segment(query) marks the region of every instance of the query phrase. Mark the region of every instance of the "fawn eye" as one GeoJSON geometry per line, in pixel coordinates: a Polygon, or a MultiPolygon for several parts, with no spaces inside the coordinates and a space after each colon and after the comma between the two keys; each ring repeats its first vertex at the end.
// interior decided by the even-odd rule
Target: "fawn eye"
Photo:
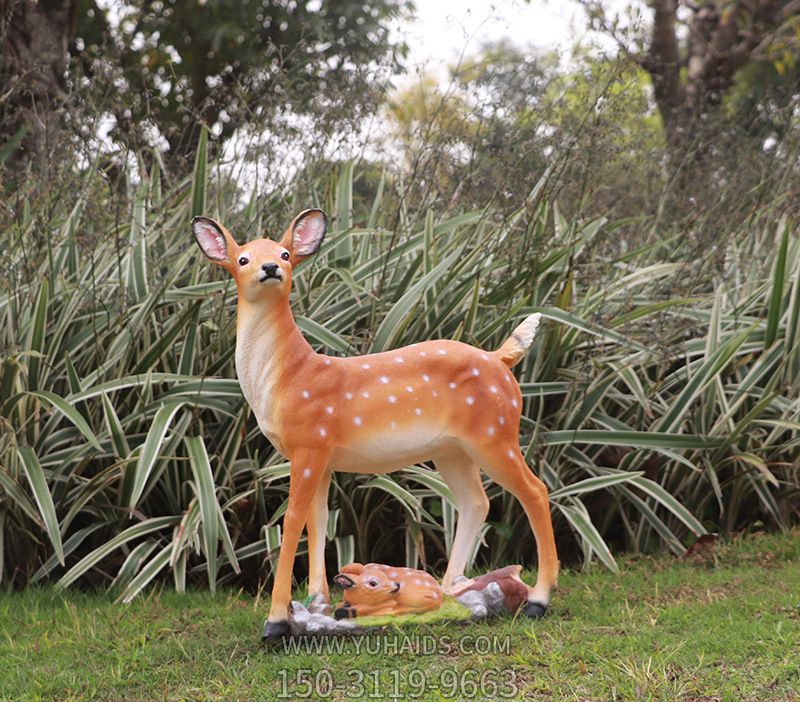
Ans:
{"type": "Polygon", "coordinates": [[[378,583],[377,580],[374,579],[370,579],[368,582],[369,586],[372,587],[377,587],[378,583]]]}
{"type": "Polygon", "coordinates": [[[290,259],[290,255],[288,252],[284,251],[281,255],[281,257],[282,259],[287,261],[290,259]]]}
{"type": "Polygon", "coordinates": [[[244,266],[248,264],[249,262],[249,258],[245,256],[243,256],[238,259],[238,262],[240,266],[244,266]]]}

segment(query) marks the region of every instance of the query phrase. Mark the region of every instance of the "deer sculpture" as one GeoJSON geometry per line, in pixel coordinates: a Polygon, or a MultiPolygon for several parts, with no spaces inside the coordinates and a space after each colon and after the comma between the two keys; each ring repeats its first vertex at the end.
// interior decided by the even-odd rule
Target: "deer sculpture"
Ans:
{"type": "Polygon", "coordinates": [[[224,226],[203,215],[192,219],[193,236],[206,256],[232,274],[238,291],[235,364],[240,385],[264,435],[290,463],[289,497],[270,607],[263,634],[264,641],[278,640],[289,634],[288,613],[294,559],[302,530],[306,526],[309,556],[309,593],[329,597],[324,561],[328,492],[332,471],[386,473],[423,461],[432,461],[452,492],[459,515],[443,587],[462,574],[489,508],[479,469],[520,500],[533,530],[538,552],[537,580],[522,611],[531,618],[544,614],[557,578],[558,564],[547,489],[525,463],[518,441],[522,394],[510,368],[520,361],[533,339],[540,316],[527,317],[497,351],[486,351],[452,340],[431,340],[386,352],[352,357],[333,357],[316,353],[297,327],[289,303],[293,269],[320,248],[328,225],[323,211],[309,208],[296,216],[279,241],[259,238],[239,246],[224,226]]]}

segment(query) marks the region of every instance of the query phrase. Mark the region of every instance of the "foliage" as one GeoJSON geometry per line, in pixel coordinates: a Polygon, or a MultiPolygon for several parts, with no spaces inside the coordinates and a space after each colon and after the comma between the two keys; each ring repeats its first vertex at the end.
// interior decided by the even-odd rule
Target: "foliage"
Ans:
{"type": "Polygon", "coordinates": [[[800,629],[796,607],[800,581],[800,532],[783,535],[752,535],[688,559],[636,557],[624,559],[616,576],[598,569],[588,573],[563,572],[550,615],[538,621],[504,618],[462,626],[426,625],[362,639],[358,649],[353,641],[329,640],[319,649],[264,652],[257,637],[266,602],[236,592],[174,594],[158,590],[122,609],[107,594],[55,593],[49,588],[33,588],[21,593],[0,593],[0,697],[21,702],[56,699],[131,700],[154,699],[224,699],[228,700],[325,699],[341,701],[360,696],[437,699],[421,692],[420,681],[442,682],[451,699],[498,699],[490,684],[512,679],[520,695],[506,698],[543,702],[554,699],[695,701],[720,700],[789,702],[798,696],[796,644],[800,629]],[[357,695],[358,672],[363,674],[364,695],[357,695]],[[351,689],[327,689],[328,675],[337,684],[351,689]]]}
{"type": "MultiPolygon", "coordinates": [[[[324,134],[345,123],[356,125],[375,110],[390,75],[398,71],[406,46],[390,32],[395,22],[407,18],[414,5],[408,0],[381,0],[367,4],[344,0],[321,2],[277,2],[273,0],[129,0],[112,4],[86,0],[73,0],[71,10],[53,18],[57,35],[51,44],[69,43],[71,81],[67,122],[89,142],[100,132],[120,149],[142,150],[153,146],[168,152],[171,170],[181,172],[196,150],[201,123],[210,128],[221,145],[242,127],[271,132],[303,128],[303,117],[314,116],[316,130],[324,134]]],[[[12,37],[15,31],[13,10],[9,10],[12,37]]]]}
{"type": "MultiPolygon", "coordinates": [[[[778,527],[797,521],[798,387],[800,383],[800,243],[789,220],[777,221],[769,207],[730,239],[724,253],[724,273],[708,291],[703,263],[679,231],[668,237],[657,230],[634,252],[603,253],[602,240],[615,237],[619,224],[567,218],[545,202],[502,219],[490,208],[440,216],[433,211],[388,208],[404,196],[381,185],[361,210],[353,207],[354,167],[346,164],[335,179],[306,182],[287,203],[279,193],[266,192],[241,206],[201,140],[193,176],[167,187],[159,167],[139,168],[127,199],[108,194],[95,170],[87,169],[69,204],[35,187],[3,202],[10,226],[4,233],[0,384],[0,546],[2,579],[17,586],[51,580],[107,585],[128,601],[158,575],[170,571],[178,591],[195,582],[256,584],[269,576],[286,504],[288,467],[260,434],[241,395],[234,373],[234,290],[207,265],[191,242],[187,222],[198,210],[220,217],[240,239],[281,231],[293,211],[319,204],[336,215],[325,248],[297,274],[294,307],[301,327],[316,348],[340,355],[376,351],[428,338],[458,338],[485,348],[497,347],[519,317],[538,309],[549,321],[518,373],[527,405],[521,438],[528,460],[550,487],[563,560],[598,558],[614,569],[613,549],[653,550],[663,544],[680,554],[693,533],[738,530],[758,519],[778,527]],[[676,297],[668,292],[701,275],[695,294],[676,297]]],[[[426,465],[389,476],[338,475],[332,493],[330,527],[336,559],[399,561],[442,569],[456,521],[446,486],[426,465]]],[[[522,511],[511,496],[487,484],[493,509],[478,563],[529,562],[535,550],[522,511]]]]}

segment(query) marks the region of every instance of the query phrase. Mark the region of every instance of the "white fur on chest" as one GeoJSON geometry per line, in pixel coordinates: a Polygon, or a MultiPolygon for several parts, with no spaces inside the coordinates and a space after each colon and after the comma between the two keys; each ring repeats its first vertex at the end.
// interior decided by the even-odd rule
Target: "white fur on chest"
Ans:
{"type": "Polygon", "coordinates": [[[275,382],[277,375],[277,365],[270,340],[264,334],[256,335],[245,329],[237,338],[235,361],[237,376],[244,396],[251,408],[261,430],[274,445],[279,443],[275,413],[276,409],[275,382]]]}

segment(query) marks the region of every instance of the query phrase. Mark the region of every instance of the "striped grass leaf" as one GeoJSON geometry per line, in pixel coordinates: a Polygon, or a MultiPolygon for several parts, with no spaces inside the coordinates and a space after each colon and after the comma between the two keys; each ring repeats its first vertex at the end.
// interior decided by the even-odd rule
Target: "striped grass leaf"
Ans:
{"type": "Polygon", "coordinates": [[[5,504],[0,505],[0,583],[4,582],[3,581],[5,566],[5,544],[6,522],[8,510],[5,504]]]}
{"type": "Polygon", "coordinates": [[[50,285],[48,277],[43,277],[41,281],[34,310],[33,319],[30,326],[27,344],[27,348],[30,353],[28,365],[28,388],[34,391],[39,389],[41,361],[44,350],[48,308],[50,303],[50,285]]]}
{"type": "Polygon", "coordinates": [[[95,566],[104,558],[118,548],[146,535],[161,531],[173,526],[179,522],[179,518],[175,516],[152,517],[129,527],[102,544],[85,556],[64,574],[56,585],[56,589],[64,589],[70,585],[95,566]]]}
{"type": "Polygon", "coordinates": [[[187,508],[183,513],[180,522],[177,526],[171,542],[172,551],[171,555],[170,566],[175,568],[180,556],[191,547],[191,543],[195,540],[200,520],[200,509],[197,494],[191,500],[187,508]]]}
{"type": "Polygon", "coordinates": [[[298,326],[304,334],[328,348],[341,353],[346,354],[352,351],[351,344],[334,332],[315,321],[309,318],[297,314],[296,321],[298,326]]]}
{"type": "Polygon", "coordinates": [[[784,306],[783,302],[786,274],[787,250],[788,250],[790,229],[785,215],[778,224],[780,239],[774,264],[769,301],[767,311],[767,320],[764,341],[764,349],[768,348],[776,341],[780,320],[784,313],[784,306]]]}
{"type": "Polygon", "coordinates": [[[30,447],[24,446],[18,448],[18,454],[22,469],[27,478],[43,523],[51,543],[61,565],[65,563],[64,552],[58,518],[51,494],[42,468],[35,453],[30,447]]]}
{"type": "Polygon", "coordinates": [[[199,125],[200,132],[193,171],[191,190],[191,208],[188,214],[188,218],[204,214],[206,210],[206,199],[208,176],[208,128],[204,125],[199,125]]]}
{"type": "Polygon", "coordinates": [[[124,430],[117,414],[106,393],[102,393],[101,396],[106,427],[109,434],[115,455],[120,458],[126,458],[130,453],[130,448],[124,430]]]}
{"type": "Polygon", "coordinates": [[[135,577],[131,580],[116,601],[126,604],[130,603],[141,591],[145,587],[158,575],[169,562],[171,548],[168,544],[142,568],[135,577]]]}
{"type": "Polygon", "coordinates": [[[654,499],[675,515],[681,522],[697,536],[703,535],[707,533],[706,529],[702,525],[680,502],[659,484],[643,476],[640,476],[629,481],[650,497],[654,499]]]}
{"type": "Polygon", "coordinates": [[[116,575],[109,586],[109,590],[114,591],[118,591],[125,588],[157,547],[159,543],[154,539],[149,539],[138,544],[132,549],[119,569],[116,575]]]}
{"type": "Polygon", "coordinates": [[[236,574],[242,573],[238,560],[223,512],[218,502],[216,504],[218,524],[218,532],[221,538],[224,552],[228,564],[230,564],[236,574]]]}
{"type": "Polygon", "coordinates": [[[337,558],[337,565],[339,570],[355,561],[355,542],[352,534],[344,535],[336,536],[334,542],[337,558]]]}
{"type": "Polygon", "coordinates": [[[686,549],[678,538],[673,532],[656,513],[647,500],[642,499],[624,484],[618,486],[621,493],[635,508],[637,514],[641,516],[642,520],[639,526],[640,533],[647,524],[659,535],[673,552],[678,555],[682,555],[686,549]]]}
{"type": "Polygon", "coordinates": [[[613,572],[618,572],[618,567],[607,545],[591,520],[584,506],[572,497],[569,504],[556,503],[558,508],[566,518],[571,527],[575,530],[592,553],[596,554],[602,563],[613,572]]]}
{"type": "Polygon", "coordinates": [[[632,482],[634,478],[644,475],[642,471],[633,471],[629,472],[622,472],[588,478],[571,484],[550,492],[550,500],[556,500],[562,498],[569,497],[610,487],[619,483],[632,482]]]}
{"type": "Polygon", "coordinates": [[[200,509],[201,527],[209,581],[209,586],[212,592],[216,592],[217,564],[217,555],[219,536],[219,530],[218,507],[213,476],[204,441],[201,436],[184,438],[189,456],[194,478],[194,487],[200,509]]]}
{"type": "Polygon", "coordinates": [[[739,348],[750,335],[751,327],[733,335],[710,355],[687,381],[683,389],[672,398],[670,407],[655,424],[653,428],[656,432],[676,432],[693,402],[702,392],[706,385],[714,379],[729,362],[739,348]]]}
{"type": "Polygon", "coordinates": [[[627,338],[621,334],[585,320],[576,314],[554,307],[526,307],[520,311],[527,315],[538,312],[544,317],[561,323],[567,326],[586,333],[626,347],[649,353],[650,349],[635,341],[627,338]]]}
{"type": "Polygon", "coordinates": [[[667,432],[629,431],[614,431],[578,429],[574,430],[560,430],[545,432],[542,436],[542,443],[551,446],[563,444],[587,444],[629,446],[652,448],[663,448],[677,450],[700,449],[712,449],[722,444],[722,438],[700,436],[689,434],[675,434],[667,432]]]}
{"type": "MultiPolygon", "coordinates": [[[[63,553],[65,558],[72,554],[89,536],[105,526],[102,522],[98,522],[79,529],[63,542],[63,553]]],[[[50,575],[59,565],[64,565],[60,561],[58,555],[54,553],[42,565],[31,578],[30,583],[36,583],[50,575]]]]}
{"type": "Polygon", "coordinates": [[[424,514],[429,521],[435,522],[434,518],[424,509],[419,498],[410,491],[402,486],[395,480],[391,477],[386,475],[377,475],[359,486],[359,489],[377,489],[387,493],[398,500],[410,517],[418,520],[419,514],[424,514]]]}
{"type": "Polygon", "coordinates": [[[421,296],[427,288],[449,273],[453,263],[461,254],[461,247],[458,247],[450,254],[428,274],[424,275],[405,292],[402,297],[395,302],[380,324],[373,339],[372,351],[377,352],[392,348],[399,336],[406,327],[420,302],[421,296]]]}
{"type": "Polygon", "coordinates": [[[270,566],[270,572],[274,575],[282,540],[281,526],[278,523],[270,526],[266,524],[263,528],[263,537],[267,552],[267,559],[270,566]]]}
{"type": "Polygon", "coordinates": [[[6,498],[11,498],[3,501],[3,506],[5,507],[10,505],[22,510],[35,524],[44,528],[44,524],[42,518],[34,505],[16,478],[11,475],[5,467],[0,466],[0,486],[3,490],[6,498]]]}
{"type": "Polygon", "coordinates": [[[146,438],[140,450],[139,457],[134,470],[133,482],[127,504],[131,510],[135,509],[143,492],[149,476],[158,458],[162,443],[172,421],[177,413],[187,402],[183,400],[171,400],[164,403],[155,414],[146,438]]]}

